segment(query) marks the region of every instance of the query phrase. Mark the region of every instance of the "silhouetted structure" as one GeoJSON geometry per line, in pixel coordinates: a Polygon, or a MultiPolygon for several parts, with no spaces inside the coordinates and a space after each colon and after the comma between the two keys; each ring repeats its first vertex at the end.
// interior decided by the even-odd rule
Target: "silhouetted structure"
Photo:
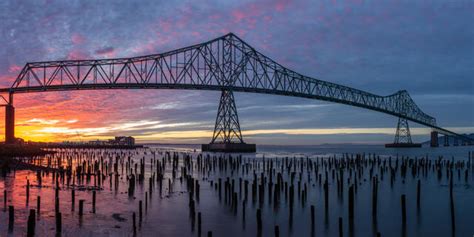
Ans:
{"type": "Polygon", "coordinates": [[[411,134],[409,128],[408,122],[405,118],[399,117],[394,143],[384,145],[386,146],[384,147],[399,148],[420,147],[421,147],[421,143],[413,143],[412,139],[411,138],[411,134]]]}
{"type": "MultiPolygon", "coordinates": [[[[11,87],[0,89],[0,93],[9,93],[10,99],[7,103],[8,116],[6,118],[6,142],[14,142],[14,114],[12,98],[14,93],[24,93],[50,91],[81,90],[110,89],[182,89],[217,90],[222,92],[221,100],[233,101],[233,92],[248,92],[281,95],[316,99],[360,107],[385,113],[430,127],[440,133],[457,137],[472,144],[472,139],[437,126],[435,118],[426,114],[416,105],[407,92],[403,90],[387,96],[381,96],[353,88],[308,77],[288,69],[257,51],[251,46],[232,33],[221,37],[199,44],[159,54],[131,58],[52,61],[27,63],[23,68],[11,87]]],[[[215,132],[225,131],[233,133],[232,128],[239,123],[232,122],[231,124],[224,124],[224,129],[216,127],[215,132]]],[[[235,103],[227,103],[222,107],[225,112],[228,108],[235,111],[235,103]]],[[[221,144],[244,144],[243,141],[233,142],[225,141],[221,144]]],[[[216,143],[214,137],[211,145],[216,143]]],[[[216,122],[216,126],[223,125],[216,122]]]]}

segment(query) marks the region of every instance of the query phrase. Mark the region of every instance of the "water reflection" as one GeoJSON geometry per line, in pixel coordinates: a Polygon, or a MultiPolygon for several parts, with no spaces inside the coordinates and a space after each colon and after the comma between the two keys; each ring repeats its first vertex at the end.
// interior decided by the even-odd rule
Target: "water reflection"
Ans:
{"type": "Polygon", "coordinates": [[[225,157],[194,152],[193,148],[155,147],[135,150],[60,150],[54,155],[24,160],[31,165],[49,167],[45,170],[14,170],[1,179],[0,184],[2,199],[6,190],[6,202],[0,215],[0,222],[9,223],[8,205],[15,206],[14,231],[9,234],[7,224],[0,226],[0,235],[26,235],[30,209],[37,210],[35,231],[38,236],[49,236],[55,234],[57,213],[61,212],[62,236],[98,235],[105,236],[133,236],[135,231],[137,235],[184,236],[204,235],[211,230],[214,236],[273,235],[277,232],[282,236],[335,236],[342,230],[344,236],[375,236],[379,233],[383,236],[454,236],[451,221],[450,187],[453,191],[456,231],[457,236],[468,236],[474,233],[474,227],[469,224],[474,212],[474,192],[471,187],[474,171],[467,154],[468,150],[439,150],[434,154],[422,155],[415,153],[411,156],[391,154],[373,155],[377,150],[366,149],[365,154],[356,149],[354,153],[344,150],[344,154],[333,151],[292,153],[275,150],[254,155],[225,157]],[[406,224],[402,223],[401,194],[406,196],[406,224]],[[79,216],[79,202],[83,201],[83,214],[79,216]],[[93,208],[93,192],[96,196],[95,214],[93,208]],[[133,223],[134,214],[136,219],[135,229],[133,223]],[[26,196],[29,181],[29,197],[26,196]],[[447,158],[439,159],[440,154],[447,158]],[[259,215],[262,223],[259,228],[259,215]],[[420,194],[420,203],[416,202],[420,194]]]}

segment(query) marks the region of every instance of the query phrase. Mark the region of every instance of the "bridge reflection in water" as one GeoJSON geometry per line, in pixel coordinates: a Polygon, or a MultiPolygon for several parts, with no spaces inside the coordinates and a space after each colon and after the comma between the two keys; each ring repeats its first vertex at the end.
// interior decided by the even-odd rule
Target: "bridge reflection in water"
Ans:
{"type": "Polygon", "coordinates": [[[35,62],[27,63],[23,68],[11,87],[0,89],[0,93],[9,94],[8,98],[2,97],[5,101],[6,113],[6,143],[15,142],[13,94],[52,91],[123,89],[174,89],[217,90],[222,92],[218,110],[213,137],[210,144],[202,147],[211,150],[226,151],[236,149],[242,151],[254,151],[255,145],[243,143],[233,92],[250,92],[308,98],[344,104],[390,114],[399,118],[394,145],[409,146],[413,143],[409,132],[408,121],[427,126],[433,129],[431,146],[438,146],[438,132],[461,140],[461,144],[474,144],[473,139],[437,126],[435,118],[424,113],[415,103],[407,92],[403,90],[387,96],[382,96],[345,86],[305,76],[286,68],[261,53],[232,33],[221,37],[199,44],[159,54],[128,58],[35,62]]]}

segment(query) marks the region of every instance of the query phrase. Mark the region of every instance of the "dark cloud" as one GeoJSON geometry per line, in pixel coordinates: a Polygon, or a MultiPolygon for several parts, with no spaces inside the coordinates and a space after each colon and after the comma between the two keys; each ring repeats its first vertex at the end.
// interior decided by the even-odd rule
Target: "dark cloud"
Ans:
{"type": "Polygon", "coordinates": [[[104,47],[106,48],[102,48],[95,51],[95,53],[99,55],[104,55],[105,53],[105,55],[114,53],[115,50],[114,47],[104,47]]]}

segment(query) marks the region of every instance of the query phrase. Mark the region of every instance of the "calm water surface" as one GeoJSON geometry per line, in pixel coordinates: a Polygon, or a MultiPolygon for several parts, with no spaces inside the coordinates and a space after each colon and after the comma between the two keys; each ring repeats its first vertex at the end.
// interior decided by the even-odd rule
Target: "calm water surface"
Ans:
{"type": "MultiPolygon", "coordinates": [[[[306,166],[300,181],[308,186],[306,202],[301,203],[296,192],[292,223],[290,227],[288,202],[282,198],[277,208],[269,201],[267,190],[262,204],[252,202],[249,188],[248,201],[243,205],[244,197],[239,193],[237,213],[225,202],[224,197],[219,198],[215,185],[218,179],[234,179],[237,192],[239,179],[253,181],[255,171],[259,178],[263,170],[262,161],[275,158],[281,162],[287,157],[304,162],[300,157],[309,157],[311,161],[328,159],[335,156],[340,158],[345,154],[363,154],[368,157],[374,154],[382,159],[409,157],[415,159],[427,158],[433,162],[442,157],[447,160],[467,162],[469,152],[474,151],[474,147],[451,147],[408,149],[387,149],[380,146],[259,146],[257,154],[244,154],[245,160],[255,165],[248,173],[219,170],[208,172],[200,172],[196,165],[200,147],[195,145],[158,145],[133,151],[115,150],[64,151],[55,155],[53,160],[63,156],[62,164],[67,165],[66,158],[72,158],[73,167],[85,160],[101,160],[110,167],[108,171],[112,173],[112,164],[118,159],[124,166],[124,174],[118,167],[119,180],[117,188],[114,180],[107,177],[97,194],[96,213],[91,213],[93,179],[80,185],[73,186],[60,182],[60,209],[63,225],[62,236],[133,236],[132,213],[138,214],[139,200],[143,201],[143,221],[137,232],[137,236],[197,236],[197,220],[193,231],[191,225],[188,190],[185,180],[180,181],[181,172],[178,168],[176,176],[172,178],[172,165],[166,162],[162,191],[160,196],[157,183],[153,183],[153,192],[145,206],[145,192],[149,193],[149,179],[156,170],[156,163],[152,166],[153,159],[162,161],[166,151],[179,153],[179,167],[183,166],[183,155],[189,155],[194,163],[192,175],[200,183],[200,198],[196,202],[196,212],[200,212],[202,217],[202,236],[206,236],[208,231],[212,231],[214,236],[257,236],[256,209],[262,210],[262,236],[274,236],[274,226],[279,225],[280,236],[338,236],[338,218],[343,217],[344,236],[374,236],[378,231],[383,236],[453,236],[450,215],[449,180],[446,174],[446,169],[442,169],[442,177],[438,180],[436,171],[430,171],[425,175],[417,174],[414,178],[410,170],[404,179],[398,174],[392,187],[388,171],[378,184],[378,218],[375,226],[371,215],[372,199],[372,189],[368,168],[359,180],[355,200],[355,213],[353,231],[349,232],[348,217],[348,201],[349,173],[345,174],[342,196],[337,196],[337,180],[329,172],[329,208],[327,216],[324,210],[324,195],[323,188],[314,176],[307,177],[306,166]],[[129,198],[126,165],[129,156],[134,165],[145,159],[145,181],[141,184],[137,183],[134,196],[129,198]],[[401,220],[400,197],[403,193],[407,199],[407,223],[404,230],[401,220]],[[421,180],[421,207],[416,209],[416,183],[421,180]],[[85,200],[85,213],[81,219],[78,214],[78,202],[81,198],[85,200]],[[315,227],[311,230],[310,205],[315,205],[315,227]],[[75,211],[71,210],[71,189],[75,189],[75,211]],[[168,190],[168,180],[171,180],[172,191],[168,190]]],[[[37,178],[37,171],[17,170],[0,179],[0,196],[2,203],[0,214],[0,236],[25,236],[29,210],[37,208],[36,203],[37,197],[41,196],[41,212],[36,223],[36,236],[53,236],[55,232],[54,184],[51,173],[43,174],[41,186],[37,178]],[[13,233],[8,233],[8,212],[3,210],[3,190],[7,190],[7,205],[15,206],[15,224],[13,233]],[[28,178],[31,184],[28,204],[26,197],[26,184],[28,178]]],[[[474,169],[470,167],[461,167],[453,171],[453,190],[456,224],[455,236],[474,236],[474,198],[474,169]],[[467,183],[464,176],[467,169],[468,175],[467,183]]],[[[47,166],[47,157],[36,161],[47,166]]],[[[289,181],[290,177],[285,171],[282,179],[289,181]]],[[[374,169],[374,175],[380,176],[380,170],[374,169]]],[[[282,170],[276,165],[275,173],[282,170]]],[[[322,168],[320,174],[324,175],[322,168]]]]}

